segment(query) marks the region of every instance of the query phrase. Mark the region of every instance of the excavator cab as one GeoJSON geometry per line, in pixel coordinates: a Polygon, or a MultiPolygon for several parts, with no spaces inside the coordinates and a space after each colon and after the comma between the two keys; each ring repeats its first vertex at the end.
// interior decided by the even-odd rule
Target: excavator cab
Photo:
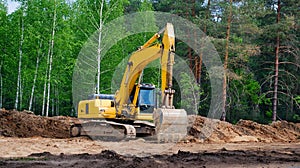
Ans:
{"type": "Polygon", "coordinates": [[[139,108],[139,112],[143,114],[152,114],[154,110],[157,106],[156,101],[157,103],[156,94],[156,90],[155,85],[154,85],[147,83],[142,83],[140,84],[135,84],[135,85],[132,92],[130,96],[130,102],[134,102],[134,100],[135,92],[138,91],[137,100],[135,106],[137,108],[139,108]],[[139,85],[139,88],[138,86],[139,85]]]}
{"type": "Polygon", "coordinates": [[[154,85],[150,84],[141,84],[138,99],[138,106],[140,110],[140,113],[150,113],[152,114],[156,105],[156,90],[154,85]]]}

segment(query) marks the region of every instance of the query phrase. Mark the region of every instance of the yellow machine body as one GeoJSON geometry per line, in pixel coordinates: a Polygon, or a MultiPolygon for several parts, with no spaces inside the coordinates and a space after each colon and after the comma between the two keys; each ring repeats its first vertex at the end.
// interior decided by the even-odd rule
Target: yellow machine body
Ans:
{"type": "MultiPolygon", "coordinates": [[[[175,92],[172,88],[172,78],[175,50],[175,38],[173,24],[167,23],[165,27],[157,33],[152,36],[147,42],[131,55],[128,61],[127,66],[122,79],[119,90],[113,95],[95,94],[90,99],[80,101],[78,105],[78,119],[104,119],[109,121],[109,122],[97,124],[100,128],[101,125],[106,125],[103,134],[104,136],[108,132],[107,125],[113,125],[113,127],[124,132],[132,137],[136,133],[153,135],[154,133],[159,134],[159,139],[167,139],[176,137],[177,140],[183,137],[187,134],[187,115],[185,109],[175,109],[173,105],[173,95],[175,92]],[[141,83],[141,77],[146,66],[159,57],[161,61],[161,89],[160,94],[161,99],[158,106],[156,96],[157,94],[156,89],[154,85],[141,83]],[[162,39],[159,41],[160,36],[163,32],[162,39]]],[[[86,128],[86,132],[91,132],[90,129],[86,128]]],[[[74,132],[80,132],[80,128],[79,130],[74,132]]],[[[89,123],[85,125],[92,125],[89,123]]]]}

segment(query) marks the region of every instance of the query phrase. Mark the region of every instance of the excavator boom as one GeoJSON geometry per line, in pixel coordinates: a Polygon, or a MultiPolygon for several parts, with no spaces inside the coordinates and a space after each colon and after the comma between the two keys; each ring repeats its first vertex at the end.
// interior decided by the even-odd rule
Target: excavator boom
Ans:
{"type": "MultiPolygon", "coordinates": [[[[79,126],[85,133],[92,134],[93,130],[100,130],[99,133],[103,136],[107,136],[110,131],[113,135],[116,131],[110,130],[109,125],[118,130],[117,133],[123,133],[130,137],[135,137],[135,133],[155,135],[159,141],[178,141],[187,135],[187,112],[183,109],[175,109],[173,105],[173,96],[175,92],[172,88],[172,83],[173,69],[175,50],[175,35],[173,26],[171,23],[167,23],[165,27],[155,34],[143,45],[135,52],[129,58],[120,86],[119,90],[115,93],[114,100],[112,100],[97,98],[91,100],[81,101],[78,108],[78,118],[87,119],[91,119],[100,118],[109,120],[111,122],[101,121],[94,121],[92,122],[85,120],[85,122],[79,126]],[[160,106],[153,104],[155,95],[154,94],[154,85],[142,84],[140,79],[146,66],[158,58],[161,60],[161,99],[160,106]],[[150,123],[154,120],[154,124],[150,123]],[[91,110],[89,110],[91,104],[91,110]],[[94,125],[94,127],[89,126],[94,125]]],[[[74,131],[76,134],[81,131],[74,131]]]]}

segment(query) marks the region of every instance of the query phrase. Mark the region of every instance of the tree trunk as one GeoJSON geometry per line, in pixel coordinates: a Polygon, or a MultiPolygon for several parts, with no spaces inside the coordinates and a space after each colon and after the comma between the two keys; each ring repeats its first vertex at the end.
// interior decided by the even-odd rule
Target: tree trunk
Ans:
{"type": "Polygon", "coordinates": [[[227,90],[227,75],[228,63],[229,47],[230,29],[231,24],[232,10],[232,0],[230,0],[229,11],[229,13],[227,23],[226,40],[225,52],[224,63],[224,68],[223,85],[223,96],[222,113],[221,120],[224,121],[225,121],[226,117],[226,108],[227,90]]]}
{"type": "Polygon", "coordinates": [[[55,102],[56,106],[55,105],[56,109],[55,112],[56,110],[56,115],[59,116],[59,94],[58,87],[59,87],[58,85],[55,89],[55,90],[56,104],[55,102]]]}
{"type": "Polygon", "coordinates": [[[21,73],[22,61],[23,51],[22,51],[24,39],[24,20],[23,15],[24,17],[24,11],[22,11],[21,22],[21,35],[20,39],[19,54],[19,60],[18,71],[17,88],[16,95],[15,104],[14,108],[17,110],[18,109],[19,99],[20,90],[21,78],[21,73]]]}
{"type": "Polygon", "coordinates": [[[31,92],[30,101],[29,102],[29,106],[28,110],[31,111],[32,107],[33,96],[34,94],[35,89],[35,85],[37,77],[39,64],[39,53],[36,61],[36,67],[34,76],[32,89],[31,92]]]}
{"type": "Polygon", "coordinates": [[[20,81],[20,97],[19,110],[21,111],[23,106],[22,105],[23,101],[22,103],[23,97],[23,87],[24,79],[21,78],[20,81]]]}
{"type": "Polygon", "coordinates": [[[97,57],[98,66],[97,69],[97,88],[96,93],[99,94],[100,94],[100,75],[101,59],[101,44],[102,32],[102,28],[104,23],[103,22],[103,10],[104,0],[102,0],[101,3],[101,5],[99,13],[100,18],[99,21],[99,31],[98,40],[97,57]]]}
{"type": "MultiPolygon", "coordinates": [[[[194,69],[193,65],[192,50],[192,49],[189,45],[188,48],[188,52],[189,66],[192,71],[194,69]]],[[[189,11],[192,9],[188,6],[190,5],[189,0],[186,0],[185,9],[185,13],[186,19],[190,19],[190,15],[189,11]]],[[[191,40],[190,41],[191,37],[191,33],[189,29],[187,31],[187,39],[189,44],[191,40]]]]}
{"type": "Polygon", "coordinates": [[[2,64],[1,62],[0,69],[0,110],[2,108],[3,100],[3,88],[2,73],[2,64]]]}
{"type": "MultiPolygon", "coordinates": [[[[46,69],[44,84],[43,95],[42,111],[42,116],[46,115],[45,114],[45,108],[46,94],[46,89],[47,79],[46,81],[48,72],[48,66],[46,69]]],[[[49,64],[49,56],[47,59],[47,66],[49,64]]]]}
{"type": "MultiPolygon", "coordinates": [[[[201,44],[200,49],[199,58],[196,63],[196,76],[197,82],[200,86],[201,82],[201,76],[202,70],[203,58],[202,60],[203,56],[203,50],[202,52],[203,45],[203,41],[204,39],[201,39],[201,44]]],[[[210,7],[210,0],[208,0],[207,3],[207,5],[205,17],[205,21],[203,31],[204,35],[203,33],[203,38],[206,36],[207,32],[207,25],[206,23],[209,17],[210,7]]]]}
{"type": "MultiPolygon", "coordinates": [[[[274,87],[273,104],[273,114],[272,118],[273,122],[276,121],[277,115],[277,110],[278,96],[277,98],[278,90],[278,82],[279,64],[279,52],[280,42],[279,31],[277,31],[276,45],[275,50],[275,57],[274,74],[274,87]]],[[[278,0],[277,9],[277,19],[276,21],[278,25],[280,21],[280,13],[281,5],[280,0],[278,0]]]]}
{"type": "Polygon", "coordinates": [[[28,110],[31,111],[32,107],[33,98],[34,94],[36,81],[38,73],[39,61],[40,57],[39,59],[40,55],[40,50],[42,47],[42,42],[39,42],[39,47],[37,51],[36,67],[34,75],[33,84],[32,88],[31,93],[29,104],[29,106],[28,110]]]}
{"type": "Polygon", "coordinates": [[[54,7],[53,20],[51,40],[51,45],[49,47],[50,54],[49,61],[49,66],[48,81],[47,80],[48,84],[47,97],[46,112],[46,116],[50,115],[49,114],[50,95],[51,88],[50,90],[51,84],[50,85],[51,81],[51,76],[52,66],[53,56],[54,40],[55,33],[56,19],[56,0],[54,0],[54,5],[55,5],[54,7]]]}
{"type": "Polygon", "coordinates": [[[52,108],[51,113],[52,111],[52,116],[55,116],[56,112],[55,111],[55,107],[54,98],[52,98],[52,108]]]}
{"type": "Polygon", "coordinates": [[[46,115],[45,114],[45,110],[46,98],[47,84],[48,70],[49,66],[50,54],[51,50],[50,52],[50,41],[52,40],[49,40],[49,45],[47,57],[47,64],[44,80],[43,96],[42,111],[42,116],[46,115]]]}
{"type": "Polygon", "coordinates": [[[36,101],[35,97],[33,97],[33,99],[32,103],[33,101],[32,105],[33,103],[32,110],[32,111],[36,111],[35,108],[36,110],[35,106],[36,106],[35,100],[36,101]]]}

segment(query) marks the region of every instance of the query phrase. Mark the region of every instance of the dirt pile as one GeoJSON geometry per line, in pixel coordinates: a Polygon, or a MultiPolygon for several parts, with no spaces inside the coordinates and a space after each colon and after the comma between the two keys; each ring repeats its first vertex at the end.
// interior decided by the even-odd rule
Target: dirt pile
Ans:
{"type": "Polygon", "coordinates": [[[241,120],[235,125],[225,122],[213,119],[209,119],[204,117],[198,116],[189,116],[190,125],[189,134],[188,140],[193,142],[214,142],[218,143],[235,142],[295,142],[300,140],[300,124],[297,124],[284,121],[278,121],[269,125],[265,125],[257,123],[253,121],[245,120],[241,120]]]}
{"type": "Polygon", "coordinates": [[[50,138],[67,138],[70,136],[69,131],[69,127],[67,117],[63,117],[64,119],[56,117],[44,117],[35,115],[30,112],[25,112],[11,111],[0,109],[0,135],[6,136],[17,137],[29,137],[38,136],[50,138]]]}
{"type": "Polygon", "coordinates": [[[34,153],[24,158],[0,159],[0,167],[50,167],[108,167],[110,168],[115,167],[124,168],[133,167],[166,168],[173,167],[171,168],[194,167],[271,167],[298,167],[300,156],[298,151],[291,151],[289,148],[284,151],[275,151],[245,150],[234,150],[230,151],[224,148],[224,149],[215,152],[203,151],[205,152],[194,153],[187,151],[179,151],[175,154],[171,155],[154,155],[150,157],[141,157],[126,155],[128,156],[122,155],[110,150],[105,150],[97,154],[87,154],[89,153],[80,154],[66,155],[62,153],[59,155],[54,155],[48,152],[38,153],[34,153]]]}
{"type": "MultiPolygon", "coordinates": [[[[187,140],[189,142],[209,142],[216,143],[239,142],[300,142],[300,124],[297,124],[284,121],[278,121],[268,125],[261,124],[247,120],[241,120],[235,125],[215,119],[211,119],[199,116],[189,116],[189,130],[187,140]]],[[[32,113],[24,111],[23,112],[3,110],[0,109],[0,135],[15,137],[28,137],[39,136],[49,138],[69,138],[70,136],[69,130],[70,126],[70,122],[74,122],[76,118],[60,116],[56,117],[44,117],[35,115],[32,113]]]]}

